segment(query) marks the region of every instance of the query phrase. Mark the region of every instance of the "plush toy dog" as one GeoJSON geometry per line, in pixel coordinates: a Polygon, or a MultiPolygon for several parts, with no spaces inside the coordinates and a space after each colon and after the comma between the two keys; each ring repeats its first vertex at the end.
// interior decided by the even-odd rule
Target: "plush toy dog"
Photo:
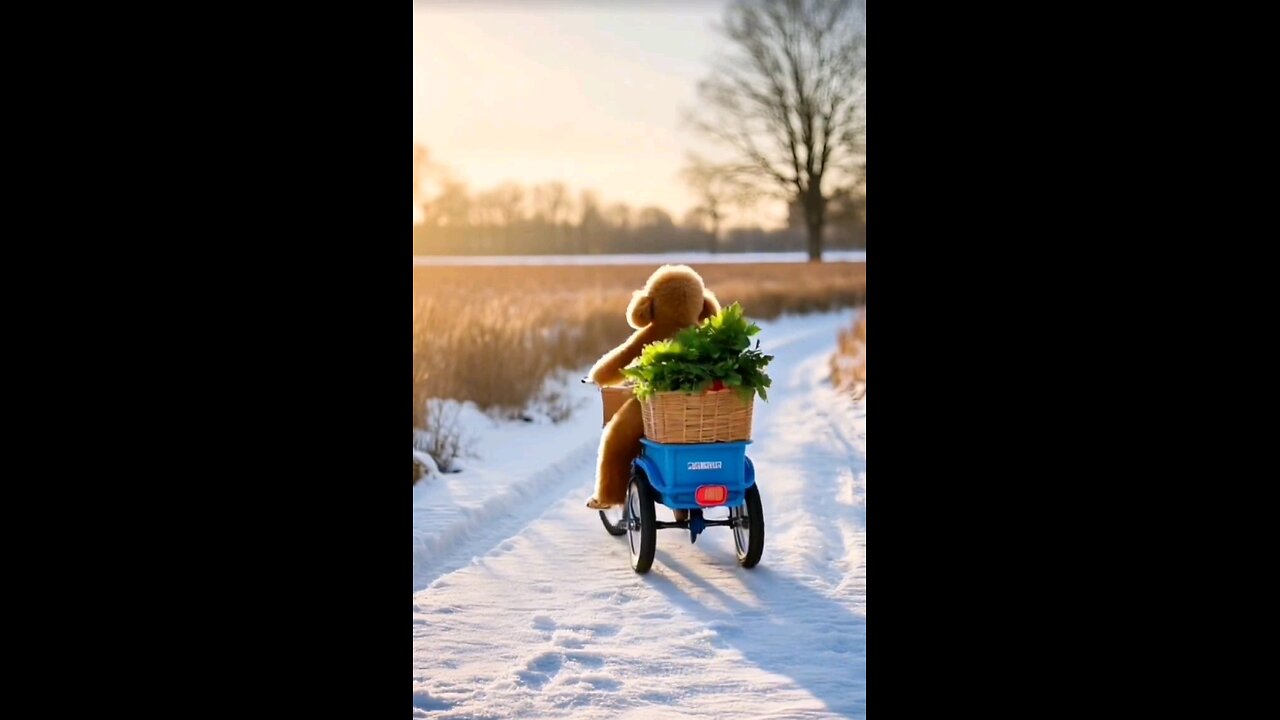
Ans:
{"type": "MultiPolygon", "coordinates": [[[[635,291],[627,309],[628,323],[636,330],[628,340],[605,355],[594,365],[589,374],[591,380],[600,386],[621,384],[625,379],[620,370],[638,356],[646,344],[671,338],[682,329],[694,325],[720,311],[720,306],[714,294],[705,288],[701,277],[689,267],[682,265],[663,265],[650,276],[644,289],[635,291]]],[[[638,401],[632,398],[621,407],[604,429],[599,452],[595,491],[587,503],[589,508],[601,509],[624,504],[632,461],[640,454],[643,423],[638,401]]]]}

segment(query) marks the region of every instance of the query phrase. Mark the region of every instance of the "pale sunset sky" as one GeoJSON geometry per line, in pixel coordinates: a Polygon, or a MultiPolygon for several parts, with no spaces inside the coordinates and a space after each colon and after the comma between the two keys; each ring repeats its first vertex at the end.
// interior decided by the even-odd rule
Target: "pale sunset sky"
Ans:
{"type": "MultiPolygon", "coordinates": [[[[450,2],[446,0],[420,0],[413,5],[413,85],[414,141],[427,147],[432,161],[445,166],[475,193],[509,180],[527,186],[553,180],[565,181],[576,198],[583,189],[596,189],[605,205],[623,201],[634,209],[653,204],[670,212],[676,222],[696,203],[678,176],[689,150],[714,158],[718,153],[683,123],[683,112],[697,107],[696,84],[708,74],[710,58],[727,49],[727,42],[712,29],[722,16],[727,0],[599,1],[450,2]]],[[[766,224],[779,218],[774,210],[748,219],[766,224]]]]}

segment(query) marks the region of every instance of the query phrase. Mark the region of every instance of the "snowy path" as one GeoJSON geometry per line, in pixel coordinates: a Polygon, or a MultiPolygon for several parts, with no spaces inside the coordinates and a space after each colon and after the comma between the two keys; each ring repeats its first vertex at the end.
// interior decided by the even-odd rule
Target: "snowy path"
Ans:
{"type": "MultiPolygon", "coordinates": [[[[693,546],[679,530],[659,531],[655,563],[649,575],[637,576],[630,570],[625,538],[611,538],[583,503],[589,494],[599,430],[598,395],[583,388],[583,408],[565,425],[511,425],[479,429],[486,438],[504,438],[505,457],[483,458],[483,469],[427,480],[414,490],[414,716],[449,718],[809,718],[865,717],[865,507],[865,407],[838,395],[824,382],[837,331],[852,324],[852,311],[763,322],[762,347],[775,355],[769,403],[757,403],[753,446],[749,449],[761,488],[767,532],[763,560],[753,571],[737,567],[730,532],[710,527],[693,546]]],[[[671,513],[659,506],[659,519],[671,513]]]]}

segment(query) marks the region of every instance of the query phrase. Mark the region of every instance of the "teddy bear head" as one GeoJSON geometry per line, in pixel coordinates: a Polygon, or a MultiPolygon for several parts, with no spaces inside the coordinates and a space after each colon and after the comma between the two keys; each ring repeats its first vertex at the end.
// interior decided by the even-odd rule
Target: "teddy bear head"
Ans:
{"type": "Polygon", "coordinates": [[[635,291],[627,309],[628,322],[634,329],[640,329],[656,323],[666,326],[683,327],[693,325],[719,312],[720,306],[714,294],[704,286],[702,279],[692,268],[684,265],[663,265],[651,275],[643,289],[635,291]]]}

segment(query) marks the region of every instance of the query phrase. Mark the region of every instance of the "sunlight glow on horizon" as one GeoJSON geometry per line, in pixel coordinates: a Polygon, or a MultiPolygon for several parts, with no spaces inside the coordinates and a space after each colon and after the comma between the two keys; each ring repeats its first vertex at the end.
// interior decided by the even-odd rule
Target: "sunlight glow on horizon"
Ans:
{"type": "MultiPolygon", "coordinates": [[[[576,199],[583,190],[595,190],[605,205],[622,202],[634,210],[653,205],[668,211],[677,223],[696,202],[678,175],[690,150],[714,158],[719,153],[684,123],[684,113],[697,107],[696,83],[708,74],[710,59],[727,46],[712,28],[722,15],[725,0],[682,4],[634,5],[570,5],[415,4],[413,29],[414,141],[426,147],[431,157],[475,193],[511,180],[527,187],[549,181],[564,181],[576,199]]],[[[780,220],[776,207],[741,220],[769,225],[780,220]]]]}

